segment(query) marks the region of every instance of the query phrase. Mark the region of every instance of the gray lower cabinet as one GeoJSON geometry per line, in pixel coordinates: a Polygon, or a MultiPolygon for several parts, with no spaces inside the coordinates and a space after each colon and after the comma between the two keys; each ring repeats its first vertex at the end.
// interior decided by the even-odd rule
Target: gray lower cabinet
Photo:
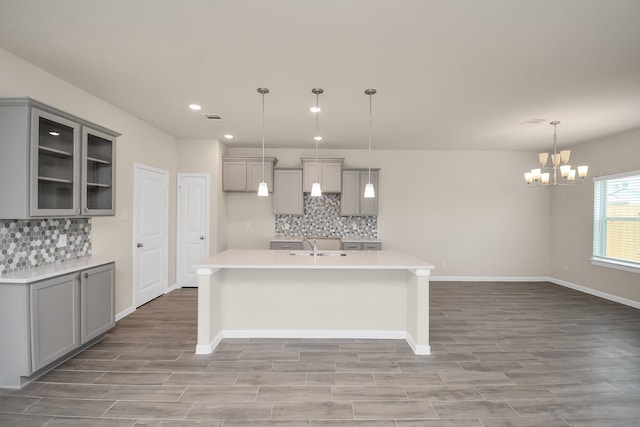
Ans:
{"type": "Polygon", "coordinates": [[[0,376],[0,388],[19,388],[65,359],[75,352],[92,344],[115,324],[114,313],[115,263],[108,263],[83,270],[62,273],[43,280],[28,282],[21,281],[0,283],[0,376]]]}
{"type": "Polygon", "coordinates": [[[81,342],[85,343],[99,336],[109,330],[115,323],[115,297],[114,293],[115,283],[115,271],[114,264],[107,265],[87,270],[81,273],[80,285],[81,293],[81,342]]]}
{"type": "Polygon", "coordinates": [[[374,250],[382,250],[382,242],[363,241],[363,242],[347,241],[341,243],[341,250],[363,250],[367,251],[374,250]]]}
{"type": "Polygon", "coordinates": [[[270,241],[270,249],[275,250],[303,250],[303,241],[270,241]]]}
{"type": "Polygon", "coordinates": [[[31,340],[31,358],[32,372],[36,372],[43,367],[56,360],[80,346],[80,332],[79,311],[80,307],[79,296],[80,286],[79,275],[75,273],[39,282],[30,286],[31,340]]]}

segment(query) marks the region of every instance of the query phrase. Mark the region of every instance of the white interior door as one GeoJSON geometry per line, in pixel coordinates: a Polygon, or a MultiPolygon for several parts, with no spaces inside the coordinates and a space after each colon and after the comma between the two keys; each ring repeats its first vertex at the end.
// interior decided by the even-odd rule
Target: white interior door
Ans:
{"type": "Polygon", "coordinates": [[[178,174],[178,199],[177,220],[178,224],[177,237],[178,244],[177,251],[177,284],[182,287],[196,287],[198,281],[194,266],[198,262],[208,257],[209,251],[209,235],[210,177],[206,174],[178,174]]]}
{"type": "Polygon", "coordinates": [[[140,306],[164,293],[167,288],[168,274],[168,192],[169,176],[168,172],[139,164],[134,164],[134,258],[133,262],[134,278],[134,303],[136,307],[140,306]]]}

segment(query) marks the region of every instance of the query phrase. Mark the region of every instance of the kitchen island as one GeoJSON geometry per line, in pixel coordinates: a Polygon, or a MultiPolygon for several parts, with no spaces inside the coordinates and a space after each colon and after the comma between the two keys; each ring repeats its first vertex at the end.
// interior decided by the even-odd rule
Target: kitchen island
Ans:
{"type": "Polygon", "coordinates": [[[210,354],[223,338],[245,338],[249,337],[272,338],[342,338],[405,339],[416,354],[430,354],[429,337],[429,278],[433,265],[410,255],[389,251],[320,251],[315,257],[311,252],[279,250],[226,250],[195,265],[198,276],[198,330],[196,354],[210,354]]]}

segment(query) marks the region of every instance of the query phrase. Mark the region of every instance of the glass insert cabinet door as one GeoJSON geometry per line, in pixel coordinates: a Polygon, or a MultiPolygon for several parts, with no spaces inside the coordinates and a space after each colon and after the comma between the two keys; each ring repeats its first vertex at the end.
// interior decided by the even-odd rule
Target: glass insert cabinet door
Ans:
{"type": "Polygon", "coordinates": [[[115,172],[114,168],[115,138],[99,131],[84,127],[82,131],[82,215],[113,215],[115,211],[115,197],[114,184],[115,172]]]}
{"type": "Polygon", "coordinates": [[[31,171],[30,212],[32,216],[63,215],[80,215],[79,194],[80,160],[80,125],[74,122],[38,109],[31,109],[31,171]]]}

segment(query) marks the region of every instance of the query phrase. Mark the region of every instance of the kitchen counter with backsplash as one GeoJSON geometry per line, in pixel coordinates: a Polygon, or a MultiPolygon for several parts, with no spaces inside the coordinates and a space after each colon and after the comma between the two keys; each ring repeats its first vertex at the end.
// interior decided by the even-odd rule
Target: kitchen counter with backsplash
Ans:
{"type": "Polygon", "coordinates": [[[12,272],[0,275],[0,344],[3,349],[0,353],[0,388],[21,388],[74,355],[101,340],[115,324],[115,266],[114,259],[94,257],[84,258],[54,263],[30,269],[12,272]]]}
{"type": "Polygon", "coordinates": [[[22,283],[26,284],[44,280],[54,277],[92,268],[98,266],[115,262],[115,260],[111,258],[86,257],[84,258],[51,264],[26,270],[18,271],[0,275],[0,285],[10,283],[14,284],[18,283],[22,283]]]}

